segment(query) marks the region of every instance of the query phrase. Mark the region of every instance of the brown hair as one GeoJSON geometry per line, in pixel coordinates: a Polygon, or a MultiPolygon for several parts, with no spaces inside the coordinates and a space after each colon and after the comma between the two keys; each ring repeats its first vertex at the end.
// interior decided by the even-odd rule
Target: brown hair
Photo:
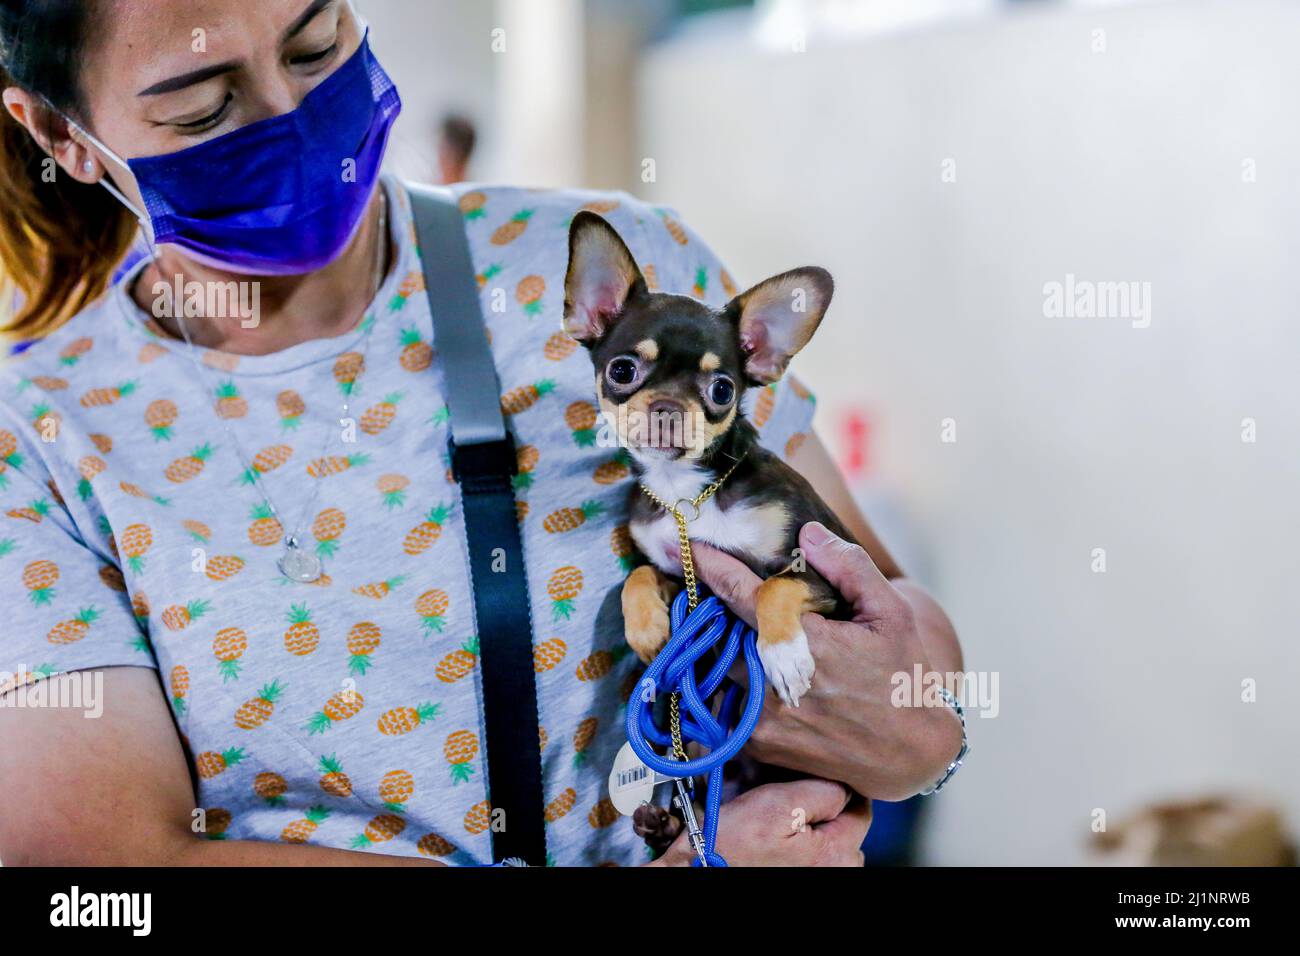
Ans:
{"type": "MultiPolygon", "coordinates": [[[[0,226],[0,333],[24,339],[47,335],[99,297],[110,284],[114,270],[130,246],[138,227],[134,217],[101,186],[82,184],[62,172],[29,132],[6,112],[0,116],[0,207],[5,210],[0,226]],[[15,288],[20,300],[12,316],[5,314],[15,288]]],[[[17,86],[44,98],[54,109],[42,109],[37,120],[53,131],[58,118],[54,110],[77,117],[86,116],[74,66],[80,62],[92,0],[0,0],[0,88],[17,86]]]]}

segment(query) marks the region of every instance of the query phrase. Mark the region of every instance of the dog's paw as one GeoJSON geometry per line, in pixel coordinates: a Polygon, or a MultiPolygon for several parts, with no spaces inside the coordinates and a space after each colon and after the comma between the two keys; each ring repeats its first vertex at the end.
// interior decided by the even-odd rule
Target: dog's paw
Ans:
{"type": "Polygon", "coordinates": [[[798,707],[800,698],[810,689],[816,663],[809,649],[806,635],[800,630],[790,639],[775,643],[759,644],[759,652],[768,680],[782,701],[791,706],[798,707]]]}
{"type": "Polygon", "coordinates": [[[625,640],[643,663],[650,664],[666,643],[670,635],[670,624],[668,608],[655,593],[641,595],[632,600],[624,600],[625,640]]]}

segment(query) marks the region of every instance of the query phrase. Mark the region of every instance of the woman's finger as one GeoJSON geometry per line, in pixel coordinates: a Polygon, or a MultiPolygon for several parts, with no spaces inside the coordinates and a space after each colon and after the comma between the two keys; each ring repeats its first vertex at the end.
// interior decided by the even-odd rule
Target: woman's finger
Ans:
{"type": "Polygon", "coordinates": [[[748,567],[731,555],[705,544],[694,543],[692,549],[697,573],[712,592],[726,605],[752,627],[756,627],[755,598],[756,590],[761,581],[748,567]]]}
{"type": "Polygon", "coordinates": [[[865,549],[834,534],[819,522],[811,522],[804,525],[800,532],[800,543],[808,563],[840,593],[854,608],[856,617],[860,619],[874,619],[901,600],[896,591],[879,570],[865,549]]]}

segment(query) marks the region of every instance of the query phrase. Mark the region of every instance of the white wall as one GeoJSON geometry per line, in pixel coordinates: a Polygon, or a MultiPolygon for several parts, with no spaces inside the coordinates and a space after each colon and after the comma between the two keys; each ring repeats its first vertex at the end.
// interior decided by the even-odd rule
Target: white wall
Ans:
{"type": "Polygon", "coordinates": [[[1275,0],[1188,1],[1127,7],[1051,8],[977,18],[946,29],[858,38],[809,36],[806,54],[762,52],[745,37],[686,39],[659,47],[642,71],[642,154],[657,159],[656,198],[676,205],[750,281],[808,260],[829,266],[839,283],[835,306],[798,368],[820,394],[824,427],[847,405],[865,405],[878,417],[880,471],[918,518],[932,555],[932,582],[962,632],[968,667],[1000,673],[1001,716],[974,722],[972,759],[938,803],[927,856],[939,864],[1071,863],[1081,859],[1093,807],[1121,815],[1148,799],[1217,788],[1264,794],[1288,809],[1293,830],[1300,825],[1300,716],[1294,697],[1300,673],[1300,506],[1300,396],[1295,282],[1300,196],[1300,131],[1294,108],[1300,89],[1300,4],[1275,0]],[[1070,274],[1093,280],[1150,281],[1153,321],[1143,330],[1122,319],[1045,319],[1042,286],[1070,274]],[[958,442],[940,443],[940,419],[956,419],[958,442]],[[1240,702],[1242,679],[1258,680],[1258,703],[1240,702]],[[1108,572],[1091,573],[1091,549],[1106,548],[1108,572]],[[1241,442],[1244,417],[1258,420],[1258,442],[1241,442]],[[945,158],[956,160],[957,182],[940,181],[945,158]],[[1258,182],[1242,182],[1245,159],[1255,160],[1258,182]],[[1105,30],[1106,52],[1092,53],[1095,29],[1105,30]]]}

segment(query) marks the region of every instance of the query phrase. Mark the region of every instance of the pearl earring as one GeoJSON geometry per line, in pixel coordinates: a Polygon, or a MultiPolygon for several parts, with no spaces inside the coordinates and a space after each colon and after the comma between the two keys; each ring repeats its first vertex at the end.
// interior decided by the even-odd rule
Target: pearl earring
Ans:
{"type": "Polygon", "coordinates": [[[94,169],[94,164],[92,160],[86,160],[83,164],[83,168],[86,173],[91,173],[94,169]]]}

